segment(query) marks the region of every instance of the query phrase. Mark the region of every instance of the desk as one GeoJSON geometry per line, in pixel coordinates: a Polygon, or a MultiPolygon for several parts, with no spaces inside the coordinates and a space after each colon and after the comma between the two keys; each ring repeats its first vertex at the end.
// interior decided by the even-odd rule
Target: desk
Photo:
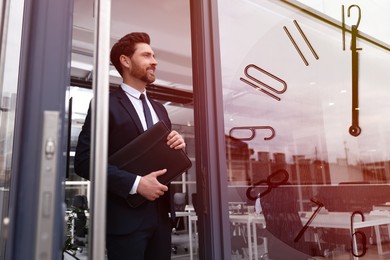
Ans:
{"type": "MultiPolygon", "coordinates": [[[[187,205],[185,211],[176,211],[175,214],[176,217],[187,217],[188,219],[188,229],[189,243],[190,259],[192,260],[193,258],[193,244],[192,246],[193,238],[193,234],[192,225],[195,224],[196,224],[197,218],[195,212],[190,209],[187,208],[187,205]]],[[[195,229],[195,233],[196,235],[196,231],[195,229]]]]}
{"type": "MultiPolygon", "coordinates": [[[[261,214],[257,215],[252,213],[253,214],[236,215],[230,214],[229,217],[230,221],[236,223],[241,223],[246,224],[247,228],[247,232],[248,250],[249,260],[256,259],[258,259],[257,240],[257,233],[256,226],[259,225],[263,228],[265,229],[266,225],[265,224],[265,219],[263,215],[261,214]],[[253,244],[252,241],[252,231],[253,233],[253,244]],[[253,253],[254,253],[254,257],[253,258],[253,253]],[[252,252],[253,248],[254,252],[252,252]]],[[[265,237],[264,240],[265,253],[267,253],[267,240],[265,237]]]]}
{"type": "MultiPolygon", "coordinates": [[[[379,226],[386,224],[390,235],[390,217],[384,216],[378,216],[364,215],[365,221],[362,221],[359,215],[355,216],[353,224],[354,230],[351,230],[351,212],[330,212],[326,214],[318,214],[312,221],[310,225],[311,227],[332,228],[349,229],[352,235],[358,228],[374,227],[377,244],[378,254],[382,255],[390,253],[390,251],[383,252],[382,243],[379,226]]],[[[258,224],[262,228],[267,228],[263,214],[258,215],[252,214],[239,215],[231,214],[229,218],[231,222],[246,224],[247,230],[247,235],[249,259],[258,259],[257,244],[257,234],[256,227],[258,224]]],[[[198,218],[192,208],[186,208],[186,212],[181,212],[179,216],[187,216],[188,218],[189,239],[190,249],[190,260],[193,260],[193,231],[192,226],[195,225],[198,218]]],[[[313,212],[299,212],[304,213],[305,217],[301,215],[302,226],[306,224],[313,212]]],[[[264,240],[264,246],[267,253],[267,239],[264,240]]],[[[354,240],[354,248],[356,248],[356,240],[354,240]]]]}
{"type": "MultiPolygon", "coordinates": [[[[386,216],[364,215],[365,220],[363,222],[360,215],[354,216],[353,230],[351,230],[351,213],[347,212],[330,212],[326,214],[318,214],[312,221],[310,225],[312,227],[333,228],[346,229],[350,230],[351,234],[355,233],[357,229],[369,227],[374,227],[377,244],[378,255],[383,255],[390,252],[390,251],[383,252],[380,230],[380,225],[387,225],[388,231],[390,235],[390,217],[386,216]]],[[[249,259],[252,259],[251,254],[252,256],[250,225],[252,224],[253,235],[255,248],[256,249],[254,253],[256,259],[258,259],[257,250],[257,243],[256,224],[260,224],[262,228],[267,228],[263,214],[259,215],[230,215],[230,220],[236,222],[247,223],[248,229],[248,233],[249,259]]],[[[301,217],[302,225],[306,224],[313,212],[303,212],[306,216],[301,217]]],[[[353,241],[355,250],[357,247],[356,236],[353,241]]]]}
{"type": "Polygon", "coordinates": [[[185,211],[183,212],[176,212],[176,216],[179,217],[186,217],[188,218],[188,222],[189,240],[189,246],[190,256],[190,260],[193,260],[193,233],[196,234],[196,224],[197,218],[196,214],[192,205],[186,205],[185,207],[185,211]],[[195,233],[193,230],[193,224],[195,227],[195,233]]]}
{"type": "MultiPolygon", "coordinates": [[[[247,234],[248,248],[249,260],[258,259],[257,242],[257,235],[256,226],[260,224],[262,228],[265,228],[265,220],[263,215],[247,214],[242,215],[230,215],[229,217],[231,222],[240,223],[246,224],[247,228],[247,234]],[[252,231],[253,233],[253,244],[252,241],[252,231]],[[254,252],[252,250],[254,245],[254,252]],[[255,254],[253,258],[253,253],[255,254]]],[[[193,260],[193,254],[192,235],[193,237],[192,225],[195,224],[198,219],[193,211],[192,214],[188,214],[189,220],[189,235],[190,241],[189,239],[190,249],[190,260],[193,260]]],[[[264,237],[264,246],[267,254],[267,241],[264,237]]]]}
{"type": "MultiPolygon", "coordinates": [[[[347,212],[330,212],[327,214],[318,214],[312,221],[310,225],[311,227],[332,228],[346,229],[350,230],[351,234],[360,228],[370,227],[374,227],[377,244],[378,254],[382,255],[390,252],[390,251],[384,252],[381,244],[380,227],[382,225],[387,225],[390,235],[390,217],[384,216],[378,216],[364,215],[366,221],[362,221],[358,214],[354,219],[354,225],[353,223],[354,230],[351,230],[351,213],[347,212]]],[[[233,222],[246,224],[247,230],[247,235],[249,259],[258,259],[257,244],[257,234],[256,227],[258,224],[262,228],[266,228],[265,220],[263,215],[246,214],[244,215],[229,215],[230,221],[233,222]]],[[[193,260],[193,254],[192,235],[193,237],[192,225],[196,223],[197,219],[195,212],[189,212],[188,216],[189,220],[190,251],[190,259],[193,260]]],[[[301,213],[305,213],[305,216],[301,217],[302,225],[306,224],[313,212],[299,212],[301,213]]],[[[267,242],[265,238],[264,246],[267,253],[267,242]]],[[[354,249],[357,243],[355,239],[354,239],[354,249]]]]}
{"type": "MultiPolygon", "coordinates": [[[[362,221],[360,215],[355,215],[353,225],[353,230],[351,230],[351,213],[347,212],[330,212],[327,214],[318,214],[313,220],[310,225],[312,227],[333,228],[348,229],[353,234],[356,230],[356,229],[368,227],[374,227],[376,237],[377,241],[378,254],[382,255],[390,252],[384,252],[382,248],[380,232],[379,225],[387,225],[390,235],[390,226],[389,228],[390,221],[390,217],[384,216],[380,216],[364,215],[365,221],[362,221]]],[[[312,214],[312,212],[300,212],[306,214],[303,218],[301,214],[302,223],[304,226],[312,214]]],[[[356,236],[354,240],[354,248],[356,248],[356,236]]]]}

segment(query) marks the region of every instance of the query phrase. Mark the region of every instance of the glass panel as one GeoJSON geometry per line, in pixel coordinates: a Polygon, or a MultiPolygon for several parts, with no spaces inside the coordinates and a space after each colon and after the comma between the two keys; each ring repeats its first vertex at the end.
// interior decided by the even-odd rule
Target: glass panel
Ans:
{"type": "MultiPolygon", "coordinates": [[[[193,194],[196,194],[194,125],[192,88],[189,3],[181,1],[172,0],[157,2],[152,4],[139,1],[118,1],[112,3],[111,40],[112,44],[128,33],[139,31],[147,32],[151,38],[151,45],[155,53],[158,63],[156,71],[157,80],[147,90],[149,95],[155,100],[163,104],[167,110],[171,120],[173,129],[177,131],[186,139],[186,153],[190,158],[193,165],[188,171],[172,182],[171,193],[177,193],[178,201],[184,193],[184,210],[181,204],[177,208],[179,218],[175,224],[172,234],[172,257],[189,257],[189,251],[193,252],[192,257],[196,257],[196,241],[196,231],[189,227],[196,219],[193,206],[193,194]],[[195,217],[192,222],[189,217],[195,217]]],[[[93,31],[94,21],[92,1],[75,1],[74,10],[73,42],[72,51],[72,86],[69,91],[69,96],[72,100],[72,115],[69,168],[68,177],[66,183],[66,196],[68,208],[68,213],[72,213],[74,197],[79,195],[86,196],[89,203],[89,182],[74,173],[73,164],[74,153],[77,143],[79,134],[87,113],[89,102],[93,95],[91,90],[93,63],[93,31]]],[[[110,66],[110,87],[115,90],[123,80],[115,68],[110,66]]],[[[82,245],[82,252],[72,251],[77,257],[88,258],[88,243],[82,245]]],[[[73,214],[70,218],[68,235],[74,237],[71,224],[73,214]]]]}
{"type": "MultiPolygon", "coordinates": [[[[4,1],[0,4],[1,10],[1,20],[0,29],[2,46],[1,44],[0,75],[0,219],[0,234],[4,233],[6,228],[4,225],[8,220],[9,197],[11,172],[12,152],[14,137],[15,109],[16,105],[17,89],[19,70],[19,63],[22,23],[24,0],[13,0],[11,5],[10,1],[4,1]]],[[[0,258],[4,260],[5,254],[6,237],[1,234],[0,243],[0,258]]]]}
{"type": "MultiPolygon", "coordinates": [[[[83,125],[90,101],[93,95],[92,90],[88,88],[72,86],[69,89],[69,98],[71,101],[71,108],[72,116],[69,159],[69,167],[67,177],[65,194],[67,207],[68,225],[68,242],[72,242],[72,248],[69,248],[67,252],[78,257],[88,257],[88,239],[87,230],[83,233],[78,226],[81,222],[87,226],[87,222],[82,222],[76,214],[80,214],[80,209],[77,208],[81,200],[85,200],[85,214],[89,217],[90,187],[90,182],[77,175],[74,171],[74,165],[73,161],[79,134],[83,125]]],[[[196,193],[195,149],[194,134],[194,126],[190,124],[183,124],[180,118],[173,116],[171,119],[173,123],[172,128],[182,134],[186,142],[186,152],[194,165],[185,173],[173,181],[171,187],[171,192],[176,193],[184,194],[184,204],[177,207],[179,219],[176,223],[172,234],[173,244],[172,254],[178,257],[188,256],[190,245],[189,235],[190,235],[189,225],[195,223],[191,222],[189,214],[193,215],[193,194],[196,193]]],[[[193,111],[192,107],[181,107],[186,104],[175,104],[173,99],[167,109],[174,109],[179,106],[182,112],[191,115],[193,111]]],[[[162,94],[158,97],[161,102],[167,102],[167,96],[162,94]]],[[[187,116],[186,120],[193,120],[191,116],[187,116]]],[[[177,99],[184,98],[176,95],[177,99]]],[[[193,240],[194,246],[197,240],[193,240]]],[[[155,92],[150,90],[150,94],[155,92]]]]}
{"type": "MultiPolygon", "coordinates": [[[[310,256],[375,257],[384,253],[382,245],[388,242],[381,237],[389,235],[384,229],[390,224],[389,211],[379,211],[388,208],[390,203],[390,141],[389,137],[390,121],[386,119],[390,108],[388,83],[390,76],[387,72],[390,62],[389,45],[385,43],[377,44],[375,35],[370,35],[370,29],[364,32],[371,42],[345,30],[345,51],[343,47],[342,29],[328,15],[320,12],[315,16],[291,5],[285,2],[298,3],[294,1],[241,0],[225,1],[219,2],[219,22],[226,146],[228,167],[229,213],[231,221],[232,255],[252,260],[266,254],[271,259],[306,259],[310,256]]],[[[364,19],[378,19],[371,14],[381,13],[382,3],[361,7],[364,19]]],[[[384,31],[389,24],[388,20],[381,20],[375,26],[384,31]]],[[[348,1],[331,1],[338,4],[340,11],[342,5],[349,9],[348,1]]]]}
{"type": "Polygon", "coordinates": [[[74,171],[74,156],[79,134],[90,102],[92,98],[92,90],[78,87],[70,87],[68,91],[70,119],[70,132],[68,158],[67,176],[65,186],[65,197],[67,209],[66,213],[67,221],[67,239],[64,246],[64,255],[72,255],[78,257],[88,256],[87,255],[89,243],[88,238],[88,220],[90,205],[90,182],[78,176],[74,171]]]}

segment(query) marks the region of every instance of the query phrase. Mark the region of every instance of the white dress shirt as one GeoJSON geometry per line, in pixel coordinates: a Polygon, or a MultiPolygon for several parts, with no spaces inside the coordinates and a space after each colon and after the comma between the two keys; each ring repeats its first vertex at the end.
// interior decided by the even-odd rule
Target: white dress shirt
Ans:
{"type": "MultiPolygon", "coordinates": [[[[145,95],[148,106],[151,112],[153,123],[153,124],[158,123],[159,119],[153,107],[148,99],[146,93],[146,89],[143,93],[129,86],[122,82],[121,87],[125,92],[127,96],[132,103],[135,109],[142,124],[144,131],[145,129],[146,131],[147,127],[145,116],[144,114],[142,102],[139,95],[143,94],[145,95]]],[[[137,177],[130,192],[130,194],[135,194],[137,190],[141,176],[137,176],[137,177]]]]}

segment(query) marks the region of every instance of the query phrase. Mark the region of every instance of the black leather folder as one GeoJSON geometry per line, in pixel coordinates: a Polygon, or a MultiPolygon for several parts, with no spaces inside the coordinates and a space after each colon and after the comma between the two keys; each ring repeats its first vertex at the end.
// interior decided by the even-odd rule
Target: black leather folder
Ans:
{"type": "MultiPolygon", "coordinates": [[[[166,173],[158,177],[159,182],[165,185],[167,184],[190,168],[192,164],[185,152],[181,149],[176,150],[167,146],[167,137],[170,131],[163,121],[159,121],[121,149],[109,157],[109,163],[115,165],[121,169],[142,176],[161,169],[167,169],[166,173]]],[[[146,199],[138,194],[129,194],[127,201],[131,207],[137,207],[143,203],[146,199]]]]}

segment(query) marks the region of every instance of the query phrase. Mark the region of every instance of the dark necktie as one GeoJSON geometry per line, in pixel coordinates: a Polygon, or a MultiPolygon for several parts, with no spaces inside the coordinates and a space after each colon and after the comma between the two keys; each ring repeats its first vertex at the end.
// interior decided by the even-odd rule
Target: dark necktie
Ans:
{"type": "Polygon", "coordinates": [[[153,124],[152,118],[150,110],[146,101],[146,98],[144,94],[142,94],[141,93],[140,98],[142,102],[145,118],[146,120],[147,128],[150,128],[153,124]]]}

